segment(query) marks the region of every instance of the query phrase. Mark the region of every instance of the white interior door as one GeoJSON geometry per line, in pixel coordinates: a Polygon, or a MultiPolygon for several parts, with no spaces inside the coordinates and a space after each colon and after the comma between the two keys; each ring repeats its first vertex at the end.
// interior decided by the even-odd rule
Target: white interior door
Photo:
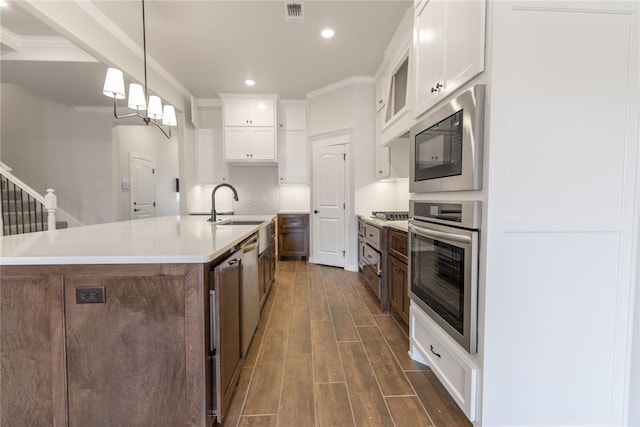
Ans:
{"type": "Polygon", "coordinates": [[[315,263],[340,267],[344,267],[346,243],[345,228],[345,145],[333,145],[331,146],[318,146],[313,148],[312,209],[312,251],[311,258],[315,263]]]}
{"type": "Polygon", "coordinates": [[[137,219],[151,217],[154,215],[155,202],[154,159],[144,157],[136,154],[130,154],[130,167],[132,214],[132,219],[137,219]]]}

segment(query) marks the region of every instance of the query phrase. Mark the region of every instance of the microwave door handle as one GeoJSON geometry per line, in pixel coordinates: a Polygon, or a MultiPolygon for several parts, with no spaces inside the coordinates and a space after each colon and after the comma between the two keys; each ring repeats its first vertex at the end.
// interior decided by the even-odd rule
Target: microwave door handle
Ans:
{"type": "Polygon", "coordinates": [[[471,244],[472,242],[471,237],[458,234],[450,233],[428,229],[411,224],[409,226],[409,230],[417,234],[423,235],[438,240],[442,240],[460,243],[465,244],[471,244]]]}

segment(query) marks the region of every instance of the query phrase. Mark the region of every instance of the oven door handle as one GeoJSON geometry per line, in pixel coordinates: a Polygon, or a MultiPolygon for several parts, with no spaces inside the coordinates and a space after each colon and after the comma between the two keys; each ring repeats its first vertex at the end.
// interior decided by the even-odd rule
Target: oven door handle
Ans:
{"type": "Polygon", "coordinates": [[[468,244],[472,244],[472,238],[469,236],[433,230],[409,224],[409,230],[413,233],[429,237],[439,240],[446,240],[459,243],[468,244]]]}

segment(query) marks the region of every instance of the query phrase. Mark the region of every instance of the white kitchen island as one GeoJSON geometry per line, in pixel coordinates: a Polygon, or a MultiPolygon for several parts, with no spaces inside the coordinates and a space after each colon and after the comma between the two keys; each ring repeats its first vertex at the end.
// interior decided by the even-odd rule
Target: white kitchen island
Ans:
{"type": "MultiPolygon", "coordinates": [[[[178,216],[153,218],[10,236],[0,237],[0,356],[3,379],[0,385],[2,421],[14,425],[98,425],[211,426],[215,419],[207,414],[217,396],[226,399],[215,409],[222,412],[234,388],[236,365],[232,369],[226,390],[216,391],[211,372],[225,362],[221,356],[224,350],[210,351],[209,291],[215,267],[237,251],[238,244],[271,222],[275,215],[233,216],[234,220],[262,221],[255,225],[210,224],[205,216],[178,216]],[[99,300],[93,301],[92,289],[98,289],[99,300]]],[[[218,304],[219,311],[238,311],[218,304]]]]}

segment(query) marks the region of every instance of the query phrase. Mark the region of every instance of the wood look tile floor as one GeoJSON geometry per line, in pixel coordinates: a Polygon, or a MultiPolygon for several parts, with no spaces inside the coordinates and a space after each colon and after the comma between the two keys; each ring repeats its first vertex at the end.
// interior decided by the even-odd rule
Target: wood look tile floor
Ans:
{"type": "Polygon", "coordinates": [[[223,426],[320,426],[471,426],[469,422],[428,367],[412,361],[408,354],[408,328],[390,315],[381,313],[375,298],[364,286],[358,274],[331,267],[320,266],[299,261],[286,261],[277,263],[276,280],[266,301],[256,333],[246,358],[235,394],[223,422],[223,426]]]}

